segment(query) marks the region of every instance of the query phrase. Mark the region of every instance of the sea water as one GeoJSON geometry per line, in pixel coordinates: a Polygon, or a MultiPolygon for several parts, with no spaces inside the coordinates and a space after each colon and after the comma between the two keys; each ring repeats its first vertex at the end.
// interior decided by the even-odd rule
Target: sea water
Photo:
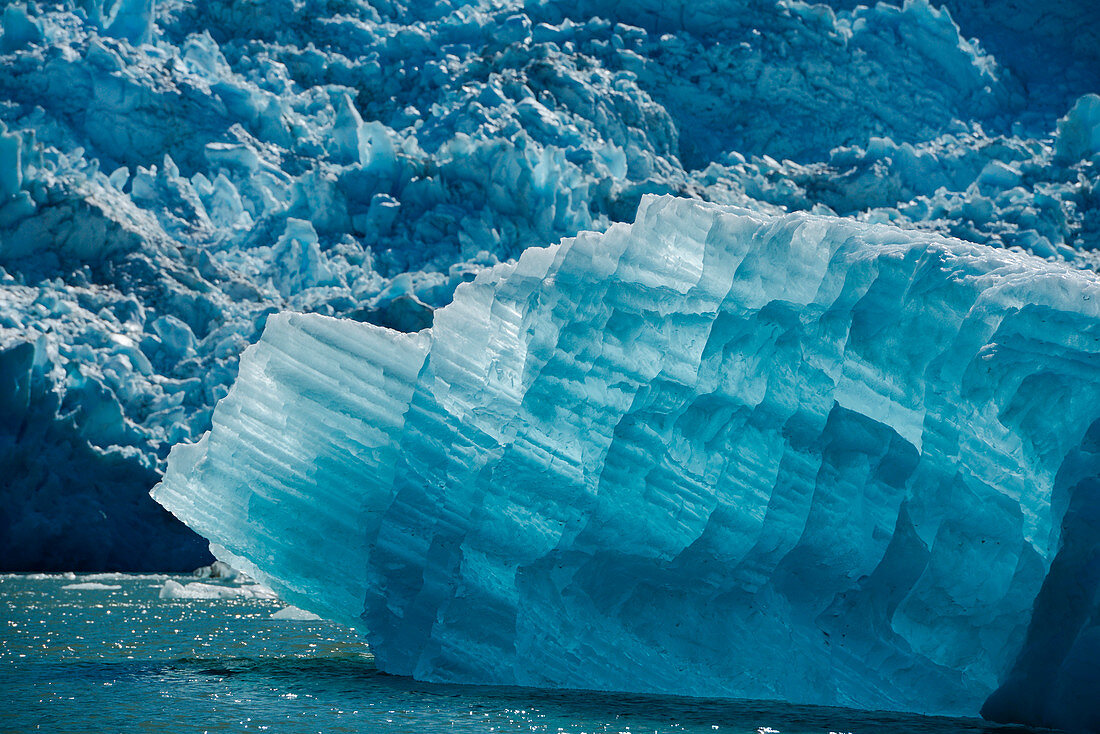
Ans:
{"type": "MultiPolygon", "coordinates": [[[[1000,732],[1019,734],[1028,730],[993,726],[976,719],[956,719],[729,700],[712,700],[588,692],[429,684],[384,674],[375,669],[368,646],[351,630],[322,620],[286,619],[282,602],[253,595],[216,599],[160,598],[169,580],[183,585],[199,580],[181,576],[105,574],[0,575],[0,732],[236,732],[523,732],[614,733],[865,734],[1000,732]]],[[[201,580],[226,586],[228,595],[242,589],[240,582],[201,580]]]]}

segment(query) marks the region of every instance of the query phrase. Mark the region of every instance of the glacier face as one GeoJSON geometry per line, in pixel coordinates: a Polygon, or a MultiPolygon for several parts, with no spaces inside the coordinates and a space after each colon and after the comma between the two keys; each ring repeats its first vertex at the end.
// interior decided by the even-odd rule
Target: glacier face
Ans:
{"type": "Polygon", "coordinates": [[[772,215],[680,199],[643,198],[636,221],[527,251],[460,286],[429,329],[411,334],[313,315],[280,314],[242,359],[239,380],[214,411],[212,430],[196,444],[175,446],[154,498],[210,540],[219,557],[272,586],[288,601],[363,629],[382,669],[423,679],[781,699],[797,702],[973,715],[1003,682],[985,712],[995,718],[1077,727],[1097,710],[1090,698],[1070,706],[1048,706],[1047,691],[1088,691],[1096,676],[1079,661],[1095,650],[1093,555],[1100,402],[1100,281],[1064,264],[924,233],[807,214],[772,215]]]}
{"type": "Polygon", "coordinates": [[[460,283],[528,248],[632,218],[643,193],[669,193],[776,214],[801,210],[929,230],[1095,269],[1098,226],[1094,95],[1100,87],[1100,9],[1073,1],[949,0],[950,13],[919,0],[867,8],[839,0],[831,7],[786,0],[491,2],[148,0],[46,0],[5,3],[0,21],[0,402],[12,406],[0,429],[0,569],[190,568],[208,561],[200,540],[169,520],[146,496],[174,443],[198,438],[209,426],[212,407],[233,382],[242,348],[256,340],[269,313],[291,310],[357,319],[413,332],[429,324],[460,283]]]}

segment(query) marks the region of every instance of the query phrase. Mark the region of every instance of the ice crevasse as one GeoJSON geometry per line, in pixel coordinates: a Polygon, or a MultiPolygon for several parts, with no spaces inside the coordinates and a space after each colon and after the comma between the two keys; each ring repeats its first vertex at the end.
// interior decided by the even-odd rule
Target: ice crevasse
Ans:
{"type": "Polygon", "coordinates": [[[1095,660],[1100,651],[1096,614],[1100,456],[1100,280],[1062,264],[929,234],[806,214],[776,216],[682,199],[646,197],[634,222],[532,249],[460,286],[431,328],[412,334],[314,315],[276,315],[242,359],[239,380],[214,411],[212,430],[196,444],[175,446],[154,498],[213,542],[216,555],[274,587],[287,601],[362,629],[382,670],[429,680],[729,696],[969,715],[1077,728],[1097,728],[1095,660]]]}

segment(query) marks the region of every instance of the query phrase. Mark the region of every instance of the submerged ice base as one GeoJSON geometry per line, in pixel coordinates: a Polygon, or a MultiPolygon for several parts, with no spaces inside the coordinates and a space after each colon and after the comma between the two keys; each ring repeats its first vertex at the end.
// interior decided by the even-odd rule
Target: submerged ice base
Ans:
{"type": "MultiPolygon", "coordinates": [[[[1037,597],[1055,599],[1086,577],[1100,455],[1100,283],[1094,275],[1024,255],[900,229],[802,214],[773,216],[682,199],[644,198],[635,223],[525,251],[518,261],[482,272],[437,313],[433,327],[414,334],[312,315],[272,316],[260,342],[245,353],[236,385],[214,411],[213,428],[198,444],[176,446],[154,498],[215,544],[215,554],[275,589],[287,601],[364,630],[382,670],[430,680],[761,698],[931,713],[975,714],[1000,683],[1024,678],[1013,702],[1096,686],[1095,672],[1065,674],[1061,662],[1091,652],[1089,603],[1032,619],[1037,597]],[[1045,625],[1058,625],[1059,645],[1044,645],[1045,625]]],[[[1001,705],[987,714],[1057,724],[1093,715],[1094,702],[1050,714],[1038,698],[1027,715],[1001,705]]]]}

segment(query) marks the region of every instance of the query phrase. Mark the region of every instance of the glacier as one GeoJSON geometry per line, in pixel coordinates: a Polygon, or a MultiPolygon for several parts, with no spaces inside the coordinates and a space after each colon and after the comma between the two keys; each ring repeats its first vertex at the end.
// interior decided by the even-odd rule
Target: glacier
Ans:
{"type": "Polygon", "coordinates": [[[175,446],[154,498],[211,541],[216,556],[276,590],[281,599],[362,630],[381,670],[426,680],[738,697],[975,716],[1078,729],[1096,729],[1096,625],[1100,420],[1100,278],[1067,264],[927,233],[806,213],[776,215],[678,198],[646,196],[633,223],[581,234],[480,272],[415,334],[313,314],[276,314],[241,360],[239,379],[214,410],[211,430],[195,443],[175,446]]]}

